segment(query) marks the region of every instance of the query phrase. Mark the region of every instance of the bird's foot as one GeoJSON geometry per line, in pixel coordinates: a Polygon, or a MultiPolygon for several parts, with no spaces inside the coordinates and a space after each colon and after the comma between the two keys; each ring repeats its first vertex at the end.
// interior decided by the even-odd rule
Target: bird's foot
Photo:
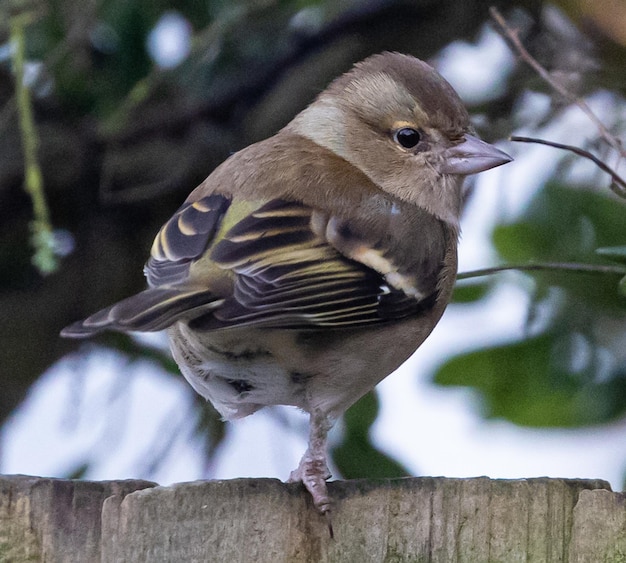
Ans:
{"type": "Polygon", "coordinates": [[[327,514],[330,510],[331,504],[326,485],[326,481],[331,475],[324,458],[313,458],[307,454],[302,458],[297,469],[291,472],[288,482],[302,482],[311,495],[316,509],[322,514],[327,514]]]}

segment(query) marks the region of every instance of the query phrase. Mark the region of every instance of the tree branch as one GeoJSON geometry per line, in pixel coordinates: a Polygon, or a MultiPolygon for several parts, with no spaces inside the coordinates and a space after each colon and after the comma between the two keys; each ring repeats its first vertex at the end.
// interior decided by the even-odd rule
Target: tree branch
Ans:
{"type": "Polygon", "coordinates": [[[626,275],[626,267],[622,266],[606,265],[600,265],[581,263],[569,263],[547,262],[544,263],[509,264],[459,273],[457,277],[458,280],[469,279],[479,277],[510,270],[527,271],[564,271],[578,273],[607,274],[626,275]]]}
{"type": "Polygon", "coordinates": [[[610,175],[612,179],[610,187],[615,194],[626,199],[626,181],[623,179],[613,170],[601,160],[589,152],[578,147],[545,140],[527,137],[515,136],[508,138],[512,141],[521,142],[541,144],[572,152],[578,155],[588,159],[595,163],[599,168],[610,175]]]}
{"type": "Polygon", "coordinates": [[[622,158],[626,158],[626,152],[620,139],[613,135],[595,114],[584,100],[576,96],[566,88],[551,75],[526,49],[519,38],[518,31],[510,28],[501,14],[493,5],[490,9],[490,14],[494,21],[498,24],[500,33],[527,64],[533,68],[541,78],[555,90],[570,102],[578,106],[596,126],[602,138],[613,148],[618,152],[622,158]]]}

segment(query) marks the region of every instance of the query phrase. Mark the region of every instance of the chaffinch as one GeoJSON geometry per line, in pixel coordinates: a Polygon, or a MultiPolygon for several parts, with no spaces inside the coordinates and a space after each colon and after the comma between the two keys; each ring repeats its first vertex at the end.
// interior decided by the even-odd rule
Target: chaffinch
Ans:
{"type": "Polygon", "coordinates": [[[320,513],[330,510],[326,442],[328,431],[345,410],[404,362],[430,334],[450,300],[457,269],[457,244],[464,177],[510,162],[511,157],[474,136],[467,111],[453,88],[429,65],[411,56],[387,52],[368,58],[337,79],[276,135],[236,152],[208,176],[157,233],[145,271],[149,288],[64,329],[62,336],[80,338],[102,331],[168,331],[172,353],[187,381],[228,420],[244,417],[267,405],[294,405],[310,414],[309,446],[289,480],[303,482],[320,513]]]}

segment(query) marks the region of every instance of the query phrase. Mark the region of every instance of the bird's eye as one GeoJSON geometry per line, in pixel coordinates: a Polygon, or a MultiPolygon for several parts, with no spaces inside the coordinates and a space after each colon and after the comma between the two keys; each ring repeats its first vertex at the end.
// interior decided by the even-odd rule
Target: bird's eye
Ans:
{"type": "Polygon", "coordinates": [[[401,146],[406,149],[411,149],[415,147],[421,140],[421,136],[420,132],[415,129],[407,127],[404,127],[395,132],[394,136],[394,140],[401,146]]]}

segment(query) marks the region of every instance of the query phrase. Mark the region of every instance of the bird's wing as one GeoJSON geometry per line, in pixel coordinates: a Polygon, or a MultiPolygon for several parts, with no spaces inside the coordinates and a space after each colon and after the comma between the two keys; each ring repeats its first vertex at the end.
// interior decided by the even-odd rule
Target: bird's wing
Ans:
{"type": "Polygon", "coordinates": [[[300,203],[277,199],[269,202],[255,210],[229,229],[210,251],[210,257],[214,264],[234,275],[233,292],[214,311],[199,316],[190,323],[193,328],[208,330],[223,327],[248,325],[281,328],[356,327],[404,317],[415,312],[429,304],[435,288],[419,298],[393,286],[379,271],[343,254],[328,239],[326,234],[333,219],[300,203]]]}
{"type": "MultiPolygon", "coordinates": [[[[265,193],[246,193],[244,188],[233,189],[237,197],[219,189],[223,182],[214,182],[208,191],[196,190],[157,234],[145,270],[150,288],[64,329],[63,336],[82,337],[107,329],[126,331],[154,331],[166,328],[178,320],[186,320],[194,329],[209,330],[239,326],[260,326],[282,328],[362,327],[408,316],[433,305],[437,292],[437,284],[449,238],[443,225],[426,211],[383,196],[371,185],[360,194],[358,186],[369,181],[344,162],[331,164],[345,166],[342,178],[354,188],[337,212],[337,202],[325,206],[319,195],[329,192],[324,164],[318,150],[309,163],[309,180],[313,185],[299,191],[298,202],[289,190],[279,187],[280,197],[275,199],[265,193]],[[312,193],[317,199],[306,198],[312,193]]],[[[284,183],[289,185],[301,181],[301,169],[296,169],[284,183]]]]}

